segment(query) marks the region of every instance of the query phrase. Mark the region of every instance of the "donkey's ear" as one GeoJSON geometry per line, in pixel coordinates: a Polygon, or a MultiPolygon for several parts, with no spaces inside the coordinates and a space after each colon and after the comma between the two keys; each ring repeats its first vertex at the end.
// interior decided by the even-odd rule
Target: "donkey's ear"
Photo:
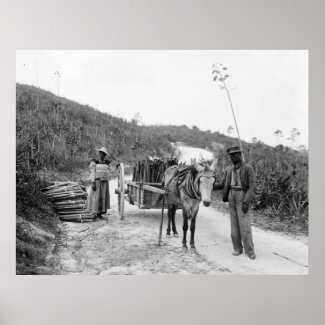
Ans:
{"type": "Polygon", "coordinates": [[[215,171],[216,168],[218,163],[218,159],[214,159],[214,160],[211,166],[210,165],[210,170],[215,171]]]}
{"type": "Polygon", "coordinates": [[[203,170],[204,168],[195,161],[197,160],[194,160],[192,164],[192,165],[195,169],[195,170],[199,172],[203,170]]]}

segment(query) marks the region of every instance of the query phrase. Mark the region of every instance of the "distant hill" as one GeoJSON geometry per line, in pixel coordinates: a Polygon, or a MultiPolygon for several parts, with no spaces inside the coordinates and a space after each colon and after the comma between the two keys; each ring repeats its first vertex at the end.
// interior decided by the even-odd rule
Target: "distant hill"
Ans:
{"type": "MultiPolygon", "coordinates": [[[[65,98],[57,96],[50,92],[28,85],[16,84],[16,123],[17,141],[27,141],[32,147],[28,154],[30,161],[35,163],[40,167],[52,168],[58,170],[63,170],[83,165],[96,155],[95,149],[105,145],[109,150],[114,161],[122,161],[130,163],[148,156],[169,156],[173,154],[173,148],[170,142],[182,142],[186,145],[209,149],[218,153],[223,158],[219,161],[223,166],[228,163],[224,148],[238,143],[236,139],[218,132],[203,131],[195,126],[191,128],[185,125],[178,126],[170,125],[153,125],[149,126],[139,125],[136,120],[129,121],[97,110],[87,105],[83,105],[65,98]]],[[[275,148],[258,141],[254,143],[243,142],[244,149],[247,161],[263,166],[266,161],[268,166],[282,170],[295,168],[295,164],[308,161],[307,153],[302,154],[287,147],[279,146],[275,148]]]]}

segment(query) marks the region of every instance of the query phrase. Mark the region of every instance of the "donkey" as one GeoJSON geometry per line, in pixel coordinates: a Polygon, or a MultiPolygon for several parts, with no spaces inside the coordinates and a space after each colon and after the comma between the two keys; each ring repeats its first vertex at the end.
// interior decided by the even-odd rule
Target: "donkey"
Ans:
{"type": "Polygon", "coordinates": [[[199,209],[200,202],[203,201],[204,206],[208,207],[211,202],[211,194],[215,180],[215,170],[218,161],[215,159],[210,167],[206,163],[204,167],[200,165],[194,160],[190,166],[172,166],[165,171],[163,180],[163,184],[167,192],[168,222],[167,231],[167,235],[170,235],[170,224],[172,221],[172,229],[175,237],[178,235],[175,223],[175,213],[178,207],[181,207],[183,211],[183,237],[182,244],[184,249],[188,249],[186,238],[188,227],[188,219],[191,219],[190,231],[191,229],[190,246],[191,248],[195,249],[195,244],[194,239],[196,224],[196,219],[199,209]]]}

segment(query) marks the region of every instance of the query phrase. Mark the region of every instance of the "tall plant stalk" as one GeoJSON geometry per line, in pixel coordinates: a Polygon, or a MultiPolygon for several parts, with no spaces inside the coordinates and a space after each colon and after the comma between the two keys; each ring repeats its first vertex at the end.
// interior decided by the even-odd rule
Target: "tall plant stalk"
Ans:
{"type": "Polygon", "coordinates": [[[227,68],[222,66],[220,63],[217,63],[213,65],[214,69],[212,73],[216,75],[214,76],[213,80],[215,81],[219,81],[220,82],[219,86],[221,89],[225,89],[227,94],[227,97],[229,101],[235,125],[238,138],[239,146],[242,152],[242,157],[244,162],[245,162],[245,158],[244,154],[241,140],[238,126],[232,101],[230,95],[230,93],[226,84],[226,79],[230,76],[227,74],[224,75],[222,72],[227,70],[227,68]]]}

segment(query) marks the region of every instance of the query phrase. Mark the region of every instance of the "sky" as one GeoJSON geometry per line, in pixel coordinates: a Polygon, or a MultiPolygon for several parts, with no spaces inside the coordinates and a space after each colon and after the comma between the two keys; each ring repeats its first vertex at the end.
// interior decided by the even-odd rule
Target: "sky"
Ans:
{"type": "MultiPolygon", "coordinates": [[[[221,63],[227,70],[229,77],[226,82],[232,102],[241,138],[249,142],[254,137],[270,145],[276,145],[280,143],[287,145],[308,145],[308,51],[304,50],[168,50],[108,50],[76,50],[72,51],[60,50],[18,50],[16,54],[16,81],[20,83],[34,85],[83,104],[87,104],[105,112],[131,120],[139,112],[144,124],[166,124],[196,126],[203,130],[217,131],[226,134],[229,126],[235,126],[229,100],[225,89],[220,89],[217,82],[213,82],[213,63],[221,63]],[[287,140],[293,127],[301,132],[295,144],[287,140]],[[283,131],[283,138],[277,138],[272,134],[279,129],[283,131]],[[59,70],[60,78],[54,73],[59,70]]],[[[232,136],[237,136],[235,129],[232,136]]]]}

